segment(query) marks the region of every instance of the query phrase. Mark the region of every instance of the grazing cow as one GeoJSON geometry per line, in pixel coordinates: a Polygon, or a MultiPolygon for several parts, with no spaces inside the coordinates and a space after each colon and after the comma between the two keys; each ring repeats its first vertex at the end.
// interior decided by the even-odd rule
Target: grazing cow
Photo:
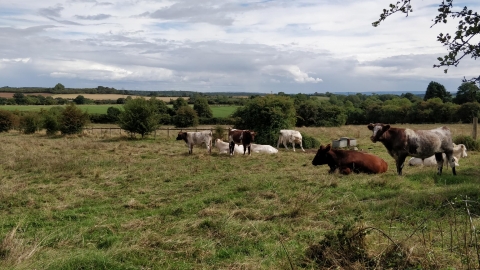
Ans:
{"type": "Polygon", "coordinates": [[[212,142],[212,132],[210,131],[203,131],[201,132],[179,132],[177,137],[176,140],[184,140],[186,144],[189,149],[189,154],[193,154],[193,146],[196,145],[200,145],[204,143],[205,143],[208,152],[211,154],[212,142]]]}
{"type": "Polygon", "coordinates": [[[395,128],[379,123],[368,125],[368,129],[372,130],[373,134],[370,138],[373,143],[380,141],[386,148],[388,152],[395,160],[398,175],[402,175],[402,171],[406,157],[411,156],[424,159],[434,155],[437,162],[437,174],[441,175],[443,166],[443,160],[442,153],[446,153],[446,158],[452,168],[453,175],[456,175],[455,164],[453,157],[453,144],[450,130],[446,127],[442,127],[430,130],[416,130],[399,128],[395,128]]]}
{"type": "Polygon", "coordinates": [[[243,145],[244,149],[244,155],[245,155],[247,148],[248,150],[248,154],[251,155],[251,144],[254,140],[254,138],[256,134],[254,131],[246,130],[241,130],[233,129],[229,131],[230,156],[234,154],[234,150],[235,144],[239,145],[243,145]]]}
{"type": "Polygon", "coordinates": [[[388,164],[382,159],[372,154],[351,150],[347,150],[333,149],[329,143],[325,148],[322,144],[317,152],[317,153],[312,162],[314,166],[327,164],[330,168],[329,173],[334,173],[337,168],[340,173],[348,175],[352,172],[357,173],[367,173],[372,174],[383,173],[388,170],[388,164]]]}
{"type": "MultiPolygon", "coordinates": [[[[221,154],[225,154],[229,153],[229,143],[225,142],[220,139],[216,139],[215,142],[215,148],[216,146],[219,150],[220,155],[221,154]]],[[[243,145],[235,145],[235,152],[240,154],[243,153],[244,153],[244,149],[243,145]]]]}
{"type": "Polygon", "coordinates": [[[295,153],[295,144],[298,143],[303,151],[305,152],[302,145],[302,136],[300,132],[295,130],[280,130],[279,134],[279,138],[277,144],[277,148],[279,148],[280,143],[282,143],[284,147],[288,150],[287,144],[290,143],[292,144],[293,150],[295,153]]]}
{"type": "Polygon", "coordinates": [[[278,153],[278,149],[275,148],[275,147],[268,145],[266,145],[254,144],[252,142],[251,147],[251,151],[255,153],[263,153],[274,154],[278,153]]]}
{"type": "MultiPolygon", "coordinates": [[[[461,158],[467,157],[467,150],[464,144],[460,144],[456,145],[454,142],[453,147],[453,156],[455,160],[455,166],[459,166],[458,161],[461,158]]],[[[432,157],[427,158],[422,161],[422,159],[413,157],[409,160],[408,164],[412,166],[418,166],[422,165],[427,166],[433,166],[437,165],[437,163],[435,159],[435,156],[430,156],[432,157]]],[[[444,160],[445,165],[448,167],[448,163],[445,154],[441,154],[444,160]]]]}

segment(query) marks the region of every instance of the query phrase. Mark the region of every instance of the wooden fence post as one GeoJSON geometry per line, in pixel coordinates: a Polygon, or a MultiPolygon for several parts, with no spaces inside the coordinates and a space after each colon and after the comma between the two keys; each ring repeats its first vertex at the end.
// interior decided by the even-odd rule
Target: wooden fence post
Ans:
{"type": "Polygon", "coordinates": [[[473,119],[473,123],[472,138],[475,140],[477,140],[477,129],[478,121],[478,117],[474,117],[473,119]]]}
{"type": "Polygon", "coordinates": [[[170,131],[169,133],[170,129],[168,127],[167,129],[167,138],[169,138],[169,135],[170,131]]]}
{"type": "Polygon", "coordinates": [[[154,140],[156,140],[156,129],[154,132],[154,140]]]}

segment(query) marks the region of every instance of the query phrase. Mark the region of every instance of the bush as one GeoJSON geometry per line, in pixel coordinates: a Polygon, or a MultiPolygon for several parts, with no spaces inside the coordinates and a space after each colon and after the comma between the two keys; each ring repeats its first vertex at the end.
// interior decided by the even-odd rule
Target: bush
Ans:
{"type": "Polygon", "coordinates": [[[316,139],[315,138],[305,134],[306,133],[301,133],[302,137],[302,144],[305,150],[306,149],[315,149],[320,147],[321,143],[316,139]]]}
{"type": "Polygon", "coordinates": [[[7,132],[15,127],[18,122],[18,117],[11,112],[9,111],[4,110],[0,110],[0,132],[7,132]]]}
{"type": "Polygon", "coordinates": [[[471,137],[470,136],[466,136],[460,135],[461,136],[456,136],[453,141],[454,141],[455,144],[464,144],[468,151],[480,151],[480,142],[479,140],[475,140],[471,137]]]}
{"type": "Polygon", "coordinates": [[[133,137],[136,133],[140,134],[142,138],[146,135],[157,129],[159,125],[159,116],[157,113],[157,109],[153,101],[148,101],[143,98],[127,99],[124,105],[124,110],[119,116],[119,124],[121,128],[131,133],[133,137]]]}
{"type": "Polygon", "coordinates": [[[60,131],[60,120],[59,120],[65,108],[58,106],[57,106],[50,108],[44,115],[43,122],[43,126],[46,130],[47,135],[53,135],[59,131],[60,131]]]}
{"type": "Polygon", "coordinates": [[[226,129],[221,126],[215,126],[213,134],[213,139],[214,141],[218,138],[223,140],[225,137],[226,133],[226,129]]]}
{"type": "Polygon", "coordinates": [[[32,134],[41,129],[42,125],[40,116],[38,113],[30,112],[31,113],[27,113],[21,117],[20,118],[19,129],[25,134],[32,134]]]}
{"type": "Polygon", "coordinates": [[[193,127],[198,126],[199,123],[197,114],[195,110],[189,106],[187,105],[188,106],[183,106],[178,109],[175,116],[173,118],[173,124],[177,127],[183,128],[186,127],[193,127]]]}
{"type": "Polygon", "coordinates": [[[60,129],[61,133],[65,135],[70,134],[76,134],[81,133],[89,118],[87,113],[82,111],[82,110],[72,103],[66,107],[62,113],[60,117],[60,129]]]}

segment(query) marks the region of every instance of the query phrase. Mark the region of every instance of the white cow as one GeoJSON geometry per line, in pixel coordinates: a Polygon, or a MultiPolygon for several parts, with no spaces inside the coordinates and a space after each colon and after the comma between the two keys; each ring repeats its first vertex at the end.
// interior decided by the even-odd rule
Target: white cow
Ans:
{"type": "MultiPolygon", "coordinates": [[[[464,144],[453,144],[453,155],[455,162],[455,166],[459,166],[458,161],[461,158],[467,157],[467,150],[464,144]]],[[[422,159],[413,157],[409,160],[408,164],[411,166],[418,166],[422,165],[427,166],[436,166],[437,164],[436,159],[435,161],[435,156],[430,156],[432,157],[427,158],[422,161],[422,159]]],[[[444,153],[443,155],[443,159],[446,166],[448,166],[448,163],[446,159],[446,155],[444,153]]]]}
{"type": "Polygon", "coordinates": [[[280,130],[279,134],[279,138],[277,144],[277,148],[279,148],[280,143],[282,143],[284,147],[288,150],[287,144],[290,143],[292,144],[293,150],[295,153],[295,144],[298,143],[303,151],[306,151],[303,149],[302,140],[302,136],[300,132],[295,130],[280,130]]]}
{"type": "Polygon", "coordinates": [[[209,153],[211,153],[212,143],[212,135],[213,135],[211,131],[202,131],[200,132],[179,132],[177,137],[176,140],[184,140],[186,144],[189,149],[189,154],[193,154],[193,146],[196,145],[200,145],[205,144],[209,153]]]}
{"type": "MultiPolygon", "coordinates": [[[[225,154],[229,153],[229,143],[225,142],[220,139],[216,139],[215,142],[215,148],[216,146],[219,150],[220,155],[225,153],[225,154]]],[[[235,143],[235,149],[234,149],[236,153],[242,154],[244,153],[244,149],[243,145],[236,145],[235,143]]]]}
{"type": "Polygon", "coordinates": [[[251,147],[251,151],[255,153],[263,153],[274,154],[278,153],[278,149],[269,145],[266,145],[254,144],[252,142],[251,147]]]}

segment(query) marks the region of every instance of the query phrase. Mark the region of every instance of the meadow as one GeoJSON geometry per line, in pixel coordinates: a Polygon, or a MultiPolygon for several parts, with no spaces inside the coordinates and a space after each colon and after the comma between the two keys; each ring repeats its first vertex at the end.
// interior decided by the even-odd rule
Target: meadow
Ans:
{"type": "MultiPolygon", "coordinates": [[[[91,114],[106,114],[109,107],[115,107],[119,109],[123,110],[123,104],[104,104],[102,105],[77,105],[78,107],[91,114]]],[[[12,111],[33,111],[48,110],[53,107],[57,105],[4,105],[0,107],[0,109],[12,111]]],[[[210,108],[212,109],[213,117],[227,117],[233,113],[239,106],[225,106],[223,105],[219,106],[215,106],[211,105],[210,108]]],[[[172,107],[172,104],[167,106],[172,107]]]]}
{"type": "MultiPolygon", "coordinates": [[[[328,166],[311,166],[316,149],[294,152],[282,149],[275,155],[260,154],[228,156],[213,150],[210,156],[204,148],[196,147],[190,156],[183,141],[175,141],[175,135],[157,132],[155,139],[135,140],[105,132],[87,132],[81,135],[48,137],[42,133],[23,135],[16,132],[1,133],[0,186],[0,268],[9,269],[333,269],[392,269],[405,268],[428,269],[474,269],[479,267],[477,235],[480,187],[479,152],[469,151],[467,158],[461,160],[455,177],[449,168],[439,177],[433,167],[405,167],[403,176],[396,176],[394,162],[382,145],[369,140],[370,132],[366,126],[344,126],[331,128],[298,128],[298,130],[316,138],[325,144],[344,136],[356,138],[360,150],[376,154],[389,162],[389,172],[378,175],[350,175],[328,174],[328,166]]],[[[454,135],[471,135],[471,125],[449,125],[454,135]]],[[[432,128],[440,125],[408,125],[414,128],[432,128]]]]}

